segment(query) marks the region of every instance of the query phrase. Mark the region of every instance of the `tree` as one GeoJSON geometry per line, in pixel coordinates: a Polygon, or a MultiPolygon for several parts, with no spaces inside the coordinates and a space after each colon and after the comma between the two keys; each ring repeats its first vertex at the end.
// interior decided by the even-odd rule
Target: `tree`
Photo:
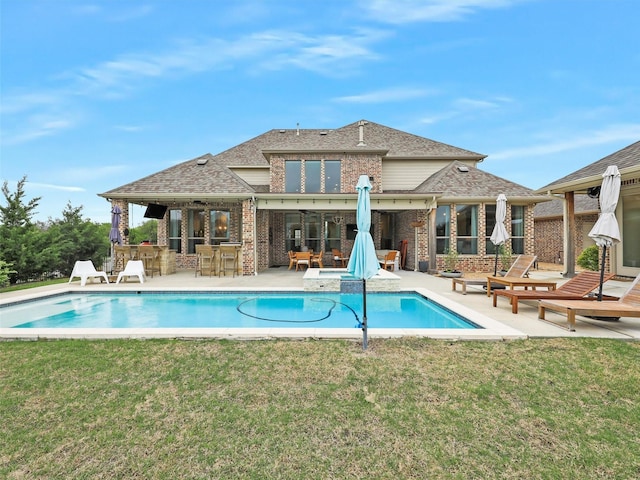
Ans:
{"type": "Polygon", "coordinates": [[[133,245],[141,243],[143,241],[148,241],[153,244],[157,243],[157,220],[149,220],[142,223],[139,227],[131,228],[129,236],[129,243],[133,245]]]}
{"type": "Polygon", "coordinates": [[[48,230],[49,241],[54,245],[57,253],[56,269],[66,275],[70,275],[76,260],[92,260],[99,270],[102,266],[103,258],[109,255],[108,229],[105,236],[105,226],[87,220],[82,217],[82,206],[74,207],[68,202],[62,214],[64,218],[52,222],[48,230]]]}
{"type": "Polygon", "coordinates": [[[41,197],[35,197],[25,203],[25,184],[28,177],[24,176],[17,184],[15,192],[10,192],[7,181],[3,182],[2,191],[6,204],[0,207],[0,257],[5,262],[11,265],[13,270],[8,274],[10,283],[15,283],[20,280],[25,281],[38,276],[53,260],[51,250],[42,229],[33,223],[32,219],[41,197]]]}

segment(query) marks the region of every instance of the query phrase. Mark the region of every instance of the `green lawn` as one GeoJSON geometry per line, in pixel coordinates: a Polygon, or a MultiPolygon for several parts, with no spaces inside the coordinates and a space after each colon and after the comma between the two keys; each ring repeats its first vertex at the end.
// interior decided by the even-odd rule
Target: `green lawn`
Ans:
{"type": "Polygon", "coordinates": [[[419,339],[373,340],[365,353],[357,343],[346,341],[215,341],[147,340],[0,342],[0,477],[11,479],[87,478],[220,479],[436,479],[631,479],[640,477],[640,343],[587,339],[553,339],[506,342],[452,342],[419,339]]]}

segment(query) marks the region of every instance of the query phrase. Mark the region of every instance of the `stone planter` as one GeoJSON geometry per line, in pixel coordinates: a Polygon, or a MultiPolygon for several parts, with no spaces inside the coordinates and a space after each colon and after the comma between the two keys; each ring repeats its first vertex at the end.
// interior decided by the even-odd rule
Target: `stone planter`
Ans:
{"type": "Polygon", "coordinates": [[[463,276],[463,272],[457,271],[440,271],[439,273],[442,277],[449,278],[459,278],[463,276]]]}

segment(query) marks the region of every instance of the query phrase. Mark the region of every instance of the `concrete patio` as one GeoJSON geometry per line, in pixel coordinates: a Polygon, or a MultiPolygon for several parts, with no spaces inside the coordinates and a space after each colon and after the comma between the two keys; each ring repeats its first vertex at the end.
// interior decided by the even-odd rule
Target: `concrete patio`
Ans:
{"type": "MultiPolygon", "coordinates": [[[[469,286],[466,295],[462,295],[459,290],[453,293],[451,279],[414,271],[400,271],[395,273],[400,276],[400,289],[425,289],[434,293],[438,296],[485,316],[521,333],[523,337],[579,337],[610,338],[626,340],[640,340],[640,319],[622,318],[617,321],[601,321],[578,317],[575,333],[566,330],[566,317],[552,313],[548,314],[548,322],[537,319],[537,307],[532,303],[521,303],[518,314],[512,314],[510,306],[506,300],[501,298],[496,309],[492,305],[492,300],[480,286],[469,286]]],[[[0,304],[8,303],[66,291],[109,290],[121,289],[134,291],[187,289],[198,290],[268,290],[281,289],[302,290],[304,272],[296,272],[285,267],[275,267],[252,277],[242,276],[215,277],[201,276],[195,277],[194,270],[182,270],[170,275],[149,277],[143,285],[134,280],[116,285],[93,282],[81,288],[80,281],[0,294],[0,304]]],[[[530,276],[534,278],[557,281],[559,287],[565,280],[556,266],[551,266],[548,270],[541,264],[540,269],[531,271],[530,276]]],[[[626,291],[631,282],[616,280],[612,280],[605,283],[604,293],[618,297],[626,291]]]]}

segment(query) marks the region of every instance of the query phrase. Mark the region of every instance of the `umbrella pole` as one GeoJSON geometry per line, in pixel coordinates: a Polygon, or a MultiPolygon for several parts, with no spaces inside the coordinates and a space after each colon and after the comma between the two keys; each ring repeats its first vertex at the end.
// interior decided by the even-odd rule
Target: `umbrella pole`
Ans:
{"type": "Polygon", "coordinates": [[[599,286],[598,301],[602,301],[603,291],[604,272],[605,266],[606,250],[607,248],[605,244],[603,247],[603,251],[601,263],[600,282],[599,286]]]}
{"type": "Polygon", "coordinates": [[[363,350],[366,350],[368,345],[367,336],[367,318],[366,295],[366,279],[363,279],[363,320],[362,324],[363,336],[363,350]]]}
{"type": "Polygon", "coordinates": [[[497,269],[498,257],[499,245],[497,245],[496,248],[495,260],[494,271],[494,277],[497,276],[497,269]]]}

